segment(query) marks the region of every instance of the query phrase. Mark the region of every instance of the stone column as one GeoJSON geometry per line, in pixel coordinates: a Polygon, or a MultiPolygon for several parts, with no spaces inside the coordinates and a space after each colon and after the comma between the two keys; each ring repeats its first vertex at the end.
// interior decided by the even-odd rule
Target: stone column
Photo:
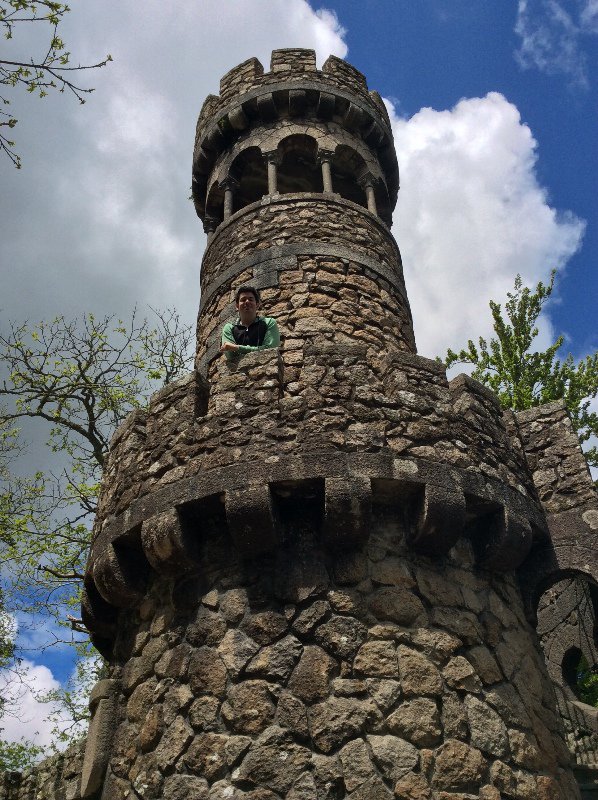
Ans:
{"type": "Polygon", "coordinates": [[[368,171],[361,174],[358,179],[359,185],[365,190],[367,202],[367,207],[370,212],[377,215],[377,209],[374,188],[374,177],[371,172],[368,171]]]}
{"type": "Polygon", "coordinates": [[[238,187],[238,182],[233,177],[229,175],[220,183],[220,188],[224,189],[224,218],[225,222],[232,214],[233,210],[233,202],[234,192],[238,187]]]}
{"type": "Polygon", "coordinates": [[[203,222],[203,229],[207,236],[207,242],[209,246],[213,238],[214,233],[218,226],[219,220],[215,217],[211,215],[205,215],[203,222]]]}
{"type": "Polygon", "coordinates": [[[268,188],[268,194],[273,195],[278,193],[277,178],[277,168],[281,162],[281,156],[277,149],[276,150],[268,151],[263,154],[267,164],[268,188]]]}
{"type": "Polygon", "coordinates": [[[331,161],[335,151],[330,150],[320,149],[318,153],[318,159],[322,169],[323,189],[324,193],[332,193],[333,191],[331,168],[331,161]]]}

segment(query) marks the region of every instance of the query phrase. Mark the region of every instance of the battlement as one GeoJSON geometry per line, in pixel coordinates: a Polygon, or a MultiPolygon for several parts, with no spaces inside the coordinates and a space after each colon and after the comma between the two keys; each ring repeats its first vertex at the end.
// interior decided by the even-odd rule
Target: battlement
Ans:
{"type": "Polygon", "coordinates": [[[95,631],[98,647],[106,649],[115,620],[113,607],[132,607],[142,601],[150,574],[177,574],[193,564],[200,520],[216,513],[240,555],[251,558],[280,546],[282,519],[309,499],[325,548],[361,547],[368,539],[370,509],[383,505],[409,521],[408,544],[415,551],[438,555],[448,552],[463,535],[470,540],[481,564],[490,569],[511,570],[525,558],[534,535],[543,537],[544,524],[525,460],[513,442],[495,397],[486,388],[464,375],[448,383],[441,364],[409,353],[397,353],[372,365],[365,347],[309,342],[297,349],[262,351],[231,362],[219,361],[209,386],[195,373],[156,393],[146,413],[134,412],[115,434],[107,464],[84,601],[86,623],[95,631]]]}
{"type": "MultiPolygon", "coordinates": [[[[287,125],[295,119],[312,120],[320,129],[320,134],[329,126],[346,131],[348,137],[341,147],[358,147],[359,143],[379,161],[384,177],[372,173],[362,154],[358,155],[359,167],[354,162],[355,180],[363,179],[381,194],[380,181],[384,182],[384,190],[391,208],[395,205],[398,188],[398,168],[387,111],[378,93],[369,91],[365,77],[349,63],[331,55],[318,71],[313,50],[285,49],[273,51],[269,72],[265,72],[259,60],[252,58],[233,68],[221,79],[219,96],[210,95],[204,103],[197,124],[193,166],[193,196],[197,212],[209,229],[219,212],[215,210],[223,199],[218,191],[230,179],[237,181],[236,172],[246,167],[246,159],[258,159],[251,164],[252,182],[256,182],[260,159],[268,159],[273,166],[284,151],[263,143],[255,133],[260,127],[270,131],[285,121],[287,125]],[[222,156],[238,142],[247,151],[230,172],[227,168],[223,178],[222,156]],[[258,156],[248,151],[257,149],[262,154],[258,156]]],[[[342,159],[348,155],[338,150],[338,136],[332,150],[323,142],[319,142],[315,157],[329,160],[341,159],[334,169],[341,172],[347,168],[342,159]]],[[[257,188],[244,186],[240,194],[254,196],[257,188]]],[[[279,138],[301,135],[289,128],[279,138]]],[[[274,190],[289,191],[283,187],[285,173],[283,169],[281,176],[283,183],[274,190]]],[[[273,193],[270,185],[262,190],[262,194],[273,193]]],[[[315,142],[321,137],[316,133],[315,142]]]]}

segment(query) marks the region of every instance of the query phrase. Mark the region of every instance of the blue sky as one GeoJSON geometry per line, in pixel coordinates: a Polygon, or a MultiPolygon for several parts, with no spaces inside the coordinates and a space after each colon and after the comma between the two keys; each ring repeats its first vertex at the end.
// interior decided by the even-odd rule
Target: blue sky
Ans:
{"type": "MultiPolygon", "coordinates": [[[[88,311],[129,315],[134,305],[177,306],[185,320],[193,321],[199,302],[199,267],[206,239],[188,198],[195,121],[205,95],[218,92],[219,77],[234,65],[255,54],[268,69],[270,51],[278,46],[315,47],[320,66],[330,52],[350,60],[388,102],[396,138],[402,185],[393,230],[402,251],[420,353],[432,357],[490,330],[489,299],[503,301],[518,271],[528,283],[548,278],[552,266],[559,268],[555,299],[541,325],[541,342],[562,331],[576,357],[598,348],[595,314],[598,285],[594,256],[598,250],[597,150],[598,0],[346,0],[321,4],[297,0],[177,0],[176,4],[145,0],[142,14],[136,0],[88,0],[74,5],[62,31],[75,60],[91,64],[111,52],[114,62],[88,79],[96,90],[84,107],[61,95],[40,100],[15,96],[13,106],[20,121],[14,132],[25,165],[19,172],[1,162],[0,224],[2,231],[2,318],[38,320],[88,311]]],[[[35,686],[48,689],[71,672],[74,658],[67,648],[38,651],[40,632],[19,634],[31,661],[30,678],[35,686]]],[[[48,742],[49,732],[34,698],[21,695],[18,724],[2,720],[8,736],[28,733],[48,742]]],[[[28,460],[32,467],[49,467],[49,458],[34,440],[28,460]]],[[[32,48],[34,44],[16,36],[10,47],[32,48]]]]}
{"type": "Polygon", "coordinates": [[[583,243],[558,279],[558,302],[549,309],[556,331],[568,334],[571,349],[578,354],[597,348],[596,304],[598,300],[598,270],[595,263],[598,250],[598,194],[595,187],[598,174],[598,5],[574,0],[557,3],[529,0],[525,14],[521,2],[470,0],[419,0],[415,2],[398,2],[391,0],[345,0],[327,5],[334,8],[346,33],[350,61],[365,73],[370,84],[394,101],[399,115],[410,117],[423,106],[448,110],[462,98],[481,97],[492,91],[499,92],[518,108],[523,122],[529,126],[538,144],[537,177],[553,207],[572,212],[587,222],[583,243]],[[535,34],[546,45],[537,52],[522,52],[524,31],[530,40],[535,34]]]}

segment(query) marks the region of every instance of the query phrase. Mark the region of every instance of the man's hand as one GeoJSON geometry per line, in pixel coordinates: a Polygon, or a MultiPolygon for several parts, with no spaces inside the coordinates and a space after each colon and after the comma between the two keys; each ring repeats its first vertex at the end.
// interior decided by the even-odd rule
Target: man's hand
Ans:
{"type": "Polygon", "coordinates": [[[233,343],[227,342],[225,342],[221,344],[220,352],[230,351],[234,351],[238,350],[238,345],[233,343]]]}

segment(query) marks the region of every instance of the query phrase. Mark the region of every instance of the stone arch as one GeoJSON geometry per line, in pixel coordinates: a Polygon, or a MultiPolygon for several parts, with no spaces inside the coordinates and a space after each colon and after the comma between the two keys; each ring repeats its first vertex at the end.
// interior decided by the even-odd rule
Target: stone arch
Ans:
{"type": "Polygon", "coordinates": [[[334,191],[344,198],[367,208],[366,190],[360,184],[360,177],[367,172],[367,165],[365,159],[353,148],[346,145],[339,145],[336,149],[331,163],[332,171],[332,180],[334,191]]]}
{"type": "Polygon", "coordinates": [[[554,573],[550,581],[543,581],[537,599],[537,630],[545,657],[549,674],[554,683],[561,687],[570,700],[578,697],[572,672],[576,657],[578,664],[582,655],[590,668],[598,664],[598,649],[596,641],[596,625],[598,605],[598,588],[592,576],[580,571],[573,570],[554,573]]]}
{"type": "Polygon", "coordinates": [[[277,153],[279,162],[278,171],[278,192],[282,194],[302,192],[318,193],[323,191],[322,172],[317,160],[318,144],[315,138],[304,133],[294,133],[278,142],[277,153]]]}
{"type": "Polygon", "coordinates": [[[239,153],[230,166],[229,175],[236,182],[233,194],[233,211],[237,211],[250,204],[259,200],[268,193],[267,170],[263,155],[259,147],[251,146],[239,153]]]}
{"type": "Polygon", "coordinates": [[[205,218],[212,220],[216,225],[223,221],[224,197],[224,189],[220,186],[218,181],[214,180],[212,183],[206,195],[206,205],[205,218]]]}

